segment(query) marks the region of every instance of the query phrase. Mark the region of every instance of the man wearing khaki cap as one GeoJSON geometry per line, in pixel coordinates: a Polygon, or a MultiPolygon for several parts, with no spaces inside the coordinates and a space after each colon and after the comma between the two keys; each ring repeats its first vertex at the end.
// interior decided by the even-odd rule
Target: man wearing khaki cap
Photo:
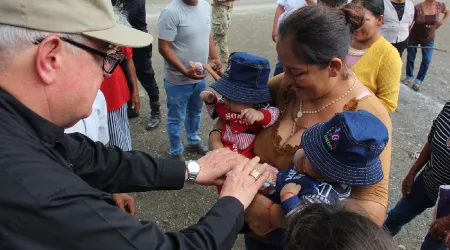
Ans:
{"type": "Polygon", "coordinates": [[[116,24],[110,0],[0,0],[0,221],[0,249],[90,249],[231,249],[243,220],[243,212],[267,177],[266,166],[257,164],[258,158],[248,161],[242,160],[239,155],[224,149],[212,152],[197,161],[183,162],[157,159],[141,152],[124,152],[117,148],[108,148],[80,134],[65,135],[64,130],[90,115],[94,99],[104,77],[112,72],[124,57],[116,49],[118,44],[134,47],[147,46],[153,38],[148,34],[116,24]],[[215,205],[197,224],[179,232],[163,233],[153,223],[142,223],[134,217],[118,209],[110,193],[133,192],[167,189],[181,189],[186,181],[205,185],[224,184],[221,196],[215,205]],[[233,169],[224,182],[223,175],[233,169]]]}

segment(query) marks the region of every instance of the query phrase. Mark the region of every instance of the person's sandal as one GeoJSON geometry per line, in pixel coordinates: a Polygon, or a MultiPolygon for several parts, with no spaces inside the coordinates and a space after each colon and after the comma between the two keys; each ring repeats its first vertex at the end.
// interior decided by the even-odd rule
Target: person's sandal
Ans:
{"type": "Polygon", "coordinates": [[[412,85],[412,89],[417,92],[421,91],[420,90],[420,85],[417,83],[415,83],[412,85]]]}
{"type": "Polygon", "coordinates": [[[409,77],[405,78],[404,80],[400,81],[405,85],[410,86],[408,85],[413,84],[414,80],[411,78],[407,78],[409,77]]]}

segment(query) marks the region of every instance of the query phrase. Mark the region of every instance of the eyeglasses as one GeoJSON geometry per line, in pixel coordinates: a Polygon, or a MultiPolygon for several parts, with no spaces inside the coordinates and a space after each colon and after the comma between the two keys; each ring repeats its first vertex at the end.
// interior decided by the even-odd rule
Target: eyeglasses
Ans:
{"type": "MultiPolygon", "coordinates": [[[[119,51],[117,51],[113,53],[107,53],[77,42],[67,38],[61,37],[59,37],[61,40],[86,51],[99,56],[103,58],[103,65],[102,67],[104,72],[108,74],[111,74],[122,61],[125,57],[123,53],[119,51]]],[[[33,44],[37,45],[42,42],[45,38],[38,38],[33,44]]]]}

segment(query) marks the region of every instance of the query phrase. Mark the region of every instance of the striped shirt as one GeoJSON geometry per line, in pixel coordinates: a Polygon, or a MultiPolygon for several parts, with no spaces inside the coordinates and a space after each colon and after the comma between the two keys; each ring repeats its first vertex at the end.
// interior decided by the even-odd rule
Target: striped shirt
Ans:
{"type": "Polygon", "coordinates": [[[222,142],[225,147],[232,149],[245,156],[248,158],[254,158],[253,148],[254,140],[256,136],[262,129],[273,125],[279,117],[279,108],[267,106],[259,109],[264,115],[264,119],[263,120],[250,125],[245,124],[244,118],[238,113],[234,113],[229,110],[225,104],[223,99],[219,99],[216,95],[214,101],[211,103],[205,103],[209,115],[214,119],[219,118],[223,120],[224,124],[222,128],[222,142]]]}
{"type": "Polygon", "coordinates": [[[434,120],[428,139],[431,149],[431,156],[423,172],[423,178],[425,189],[429,197],[434,200],[437,200],[440,185],[450,185],[450,102],[447,102],[438,117],[434,120]]]}

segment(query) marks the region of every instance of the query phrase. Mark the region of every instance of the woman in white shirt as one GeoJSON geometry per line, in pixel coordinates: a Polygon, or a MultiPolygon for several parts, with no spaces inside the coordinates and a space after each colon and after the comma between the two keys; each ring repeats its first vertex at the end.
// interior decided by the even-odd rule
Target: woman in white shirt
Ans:
{"type": "Polygon", "coordinates": [[[407,47],[408,43],[409,32],[414,20],[414,4],[409,0],[384,0],[385,9],[384,16],[384,22],[380,30],[381,34],[395,47],[396,47],[400,54],[401,57],[403,52],[407,47]]]}

